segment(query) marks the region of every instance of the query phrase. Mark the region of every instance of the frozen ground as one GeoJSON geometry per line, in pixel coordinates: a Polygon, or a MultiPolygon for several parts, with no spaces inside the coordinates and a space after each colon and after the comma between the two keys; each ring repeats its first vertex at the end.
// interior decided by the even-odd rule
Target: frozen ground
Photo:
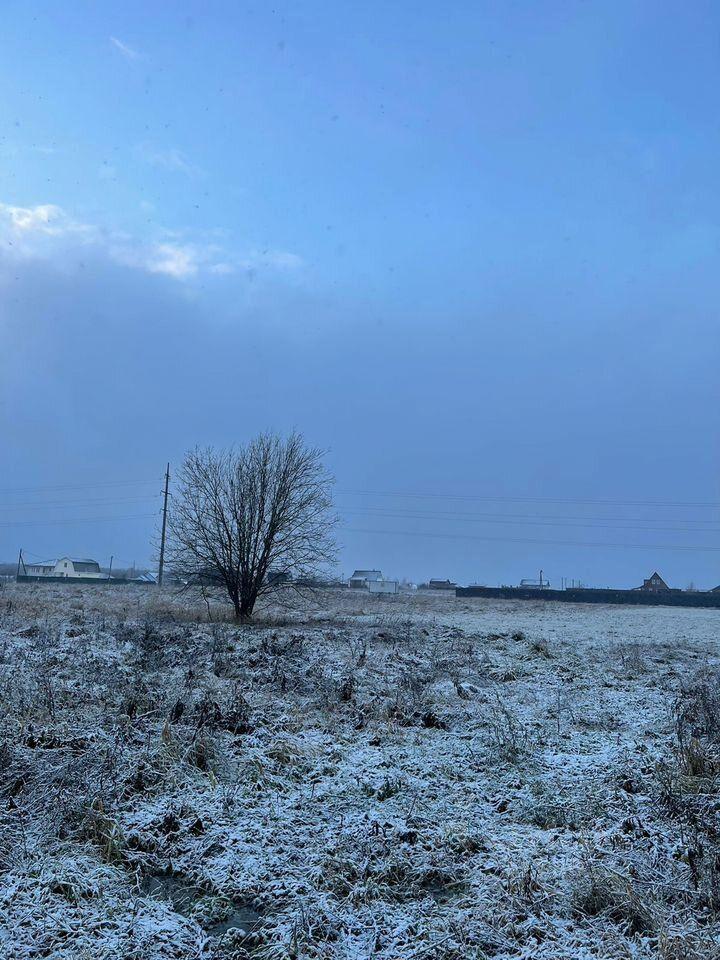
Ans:
{"type": "Polygon", "coordinates": [[[698,958],[720,958],[719,611],[673,608],[627,608],[457,599],[448,595],[376,598],[328,591],[297,613],[265,610],[251,627],[209,621],[205,605],[148,589],[13,585],[0,592],[0,958],[183,958],[440,958],[698,958]]]}

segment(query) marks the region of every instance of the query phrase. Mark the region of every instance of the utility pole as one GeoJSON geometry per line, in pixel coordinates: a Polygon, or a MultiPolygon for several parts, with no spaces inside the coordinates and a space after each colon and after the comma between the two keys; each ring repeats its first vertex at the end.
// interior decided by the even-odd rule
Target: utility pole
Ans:
{"type": "Polygon", "coordinates": [[[22,553],[22,549],[20,549],[19,554],[17,568],[16,576],[16,580],[19,578],[20,574],[21,564],[23,564],[22,553]]]}
{"type": "Polygon", "coordinates": [[[158,587],[162,586],[164,566],[164,561],[166,534],[168,496],[170,472],[168,462],[165,476],[164,499],[162,527],[158,574],[158,587]]]}
{"type": "Polygon", "coordinates": [[[110,578],[112,576],[112,572],[113,560],[114,559],[113,555],[111,555],[110,560],[109,570],[109,574],[110,578]]]}

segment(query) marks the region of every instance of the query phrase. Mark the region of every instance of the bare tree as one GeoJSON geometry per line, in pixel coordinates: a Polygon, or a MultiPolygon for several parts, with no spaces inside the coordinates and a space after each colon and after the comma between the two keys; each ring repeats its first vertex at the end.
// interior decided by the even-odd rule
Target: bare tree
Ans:
{"type": "Polygon", "coordinates": [[[281,573],[296,579],[316,576],[336,558],[332,532],[336,518],[331,514],[330,477],[323,464],[321,450],[307,446],[301,435],[294,433],[286,439],[270,434],[260,435],[243,448],[220,451],[199,448],[188,454],[180,471],[168,522],[168,558],[174,571],[191,581],[216,581],[226,589],[238,620],[251,618],[257,600],[278,586],[272,573],[281,573]]]}

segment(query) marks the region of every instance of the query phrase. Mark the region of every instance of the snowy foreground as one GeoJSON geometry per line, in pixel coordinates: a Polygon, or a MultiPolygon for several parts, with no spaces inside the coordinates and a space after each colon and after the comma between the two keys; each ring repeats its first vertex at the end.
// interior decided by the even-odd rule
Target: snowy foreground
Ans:
{"type": "Polygon", "coordinates": [[[673,958],[720,958],[720,611],[670,608],[629,608],[456,599],[453,595],[373,598],[336,591],[318,595],[300,612],[260,610],[256,625],[238,628],[201,602],[142,588],[11,585],[0,592],[0,958],[279,958],[673,958]]]}

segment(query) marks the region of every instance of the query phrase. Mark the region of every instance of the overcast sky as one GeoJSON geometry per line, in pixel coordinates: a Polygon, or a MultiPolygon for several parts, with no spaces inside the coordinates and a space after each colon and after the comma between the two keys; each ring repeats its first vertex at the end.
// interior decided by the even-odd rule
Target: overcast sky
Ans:
{"type": "Polygon", "coordinates": [[[164,466],[196,444],[240,444],[260,430],[299,430],[328,452],[340,515],[341,571],[379,565],[387,575],[499,583],[539,574],[601,585],[634,585],[656,568],[675,586],[720,584],[719,324],[720,267],[720,9],[715,2],[342,2],[39,2],[5,0],[0,45],[0,559],[72,553],[123,563],[149,561],[164,466]]]}

